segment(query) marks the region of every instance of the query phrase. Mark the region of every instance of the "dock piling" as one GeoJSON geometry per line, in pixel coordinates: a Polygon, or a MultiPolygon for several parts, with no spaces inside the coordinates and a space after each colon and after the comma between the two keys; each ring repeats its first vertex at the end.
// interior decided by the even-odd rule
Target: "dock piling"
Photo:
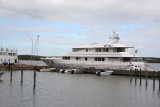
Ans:
{"type": "Polygon", "coordinates": [[[135,69],[135,85],[137,82],[137,69],[135,69]]]}
{"type": "Polygon", "coordinates": [[[21,70],[21,83],[23,83],[23,67],[21,70]]]}
{"type": "Polygon", "coordinates": [[[33,86],[35,89],[36,85],[36,71],[34,71],[34,81],[33,86]]]}
{"type": "Polygon", "coordinates": [[[148,71],[146,69],[146,87],[148,84],[148,71]]]}
{"type": "Polygon", "coordinates": [[[11,69],[10,73],[11,71],[10,77],[10,81],[12,81],[12,67],[11,69]]]}
{"type": "Polygon", "coordinates": [[[139,73],[140,77],[140,87],[141,85],[142,80],[141,82],[142,72],[140,68],[140,75],[139,73]]]}
{"type": "Polygon", "coordinates": [[[153,89],[155,89],[155,82],[156,72],[154,70],[153,75],[153,89]]]}
{"type": "Polygon", "coordinates": [[[160,71],[158,71],[159,81],[159,91],[160,89],[160,71]]]}
{"type": "Polygon", "coordinates": [[[132,68],[130,71],[130,82],[132,82],[132,68]]]}

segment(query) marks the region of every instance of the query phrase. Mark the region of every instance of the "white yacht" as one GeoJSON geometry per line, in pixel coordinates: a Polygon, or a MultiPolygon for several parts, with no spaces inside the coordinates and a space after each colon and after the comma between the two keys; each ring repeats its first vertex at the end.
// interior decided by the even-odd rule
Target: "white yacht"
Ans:
{"type": "Polygon", "coordinates": [[[93,43],[89,45],[85,46],[76,47],[72,48],[72,52],[65,53],[65,54],[49,58],[42,58],[43,61],[50,67],[61,68],[65,69],[70,68],[86,68],[105,69],[120,70],[120,69],[124,70],[137,69],[146,70],[147,68],[146,64],[142,61],[142,57],[141,59],[137,54],[137,52],[131,52],[127,51],[131,48],[134,50],[134,47],[132,47],[127,46],[123,44],[119,44],[119,40],[120,38],[118,33],[114,31],[113,36],[114,37],[110,37],[108,42],[102,43],[93,43]]]}
{"type": "Polygon", "coordinates": [[[17,50],[11,49],[10,51],[7,47],[6,49],[1,48],[0,51],[0,64],[3,65],[13,64],[18,63],[18,55],[17,50]]]}

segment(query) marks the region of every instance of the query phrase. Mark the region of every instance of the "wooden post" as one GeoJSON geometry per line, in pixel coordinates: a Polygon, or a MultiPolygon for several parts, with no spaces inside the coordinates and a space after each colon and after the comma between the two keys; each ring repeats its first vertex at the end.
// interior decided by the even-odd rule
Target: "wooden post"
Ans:
{"type": "Polygon", "coordinates": [[[155,89],[155,79],[156,73],[157,72],[153,71],[153,89],[155,89]]]}
{"type": "Polygon", "coordinates": [[[159,81],[159,91],[160,89],[160,71],[158,71],[159,81]]]}
{"type": "Polygon", "coordinates": [[[140,68],[140,70],[140,85],[141,87],[141,82],[142,72],[140,68]]]}
{"type": "Polygon", "coordinates": [[[132,82],[132,68],[130,71],[130,82],[132,82]]]}
{"type": "Polygon", "coordinates": [[[10,81],[12,81],[12,67],[11,69],[10,73],[11,71],[10,77],[10,81]]]}
{"type": "Polygon", "coordinates": [[[23,67],[21,70],[21,83],[23,83],[23,67]]]}
{"type": "Polygon", "coordinates": [[[35,89],[36,85],[36,71],[34,71],[34,84],[33,86],[35,89]]]}
{"type": "Polygon", "coordinates": [[[148,84],[148,71],[146,69],[146,87],[148,84]]]}
{"type": "Polygon", "coordinates": [[[137,69],[135,69],[135,85],[137,82],[137,69]]]}

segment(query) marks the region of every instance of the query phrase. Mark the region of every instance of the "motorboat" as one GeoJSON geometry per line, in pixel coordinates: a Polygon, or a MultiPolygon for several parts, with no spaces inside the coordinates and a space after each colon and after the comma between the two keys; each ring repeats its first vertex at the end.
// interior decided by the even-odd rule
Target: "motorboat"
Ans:
{"type": "Polygon", "coordinates": [[[81,74],[85,72],[85,69],[72,69],[71,73],[74,74],[81,74]]]}
{"type": "Polygon", "coordinates": [[[110,75],[115,71],[109,70],[98,70],[96,73],[96,75],[110,75]]]}
{"type": "Polygon", "coordinates": [[[44,69],[40,69],[39,72],[52,72],[56,70],[56,68],[42,68],[44,69]]]}

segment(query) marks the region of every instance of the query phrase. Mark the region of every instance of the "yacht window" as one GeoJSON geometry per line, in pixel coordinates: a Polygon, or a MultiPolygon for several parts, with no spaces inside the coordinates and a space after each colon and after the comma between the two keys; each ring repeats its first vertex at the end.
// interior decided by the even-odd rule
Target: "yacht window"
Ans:
{"type": "Polygon", "coordinates": [[[123,58],[123,60],[124,62],[131,61],[131,58],[127,57],[123,58]]]}
{"type": "Polygon", "coordinates": [[[132,61],[137,62],[142,62],[142,58],[133,58],[132,61]]]}
{"type": "Polygon", "coordinates": [[[89,58],[85,57],[85,61],[89,60],[87,59],[89,58]]]}
{"type": "Polygon", "coordinates": [[[8,55],[12,56],[12,53],[8,53],[8,55]]]}
{"type": "Polygon", "coordinates": [[[63,60],[70,60],[70,57],[63,57],[63,60]]]}
{"type": "Polygon", "coordinates": [[[96,52],[101,52],[101,48],[96,48],[96,52]]]}
{"type": "Polygon", "coordinates": [[[108,48],[96,48],[96,50],[94,51],[99,52],[108,52],[108,48]]]}
{"type": "Polygon", "coordinates": [[[125,48],[117,48],[117,52],[125,52],[125,48]]]}
{"type": "Polygon", "coordinates": [[[76,52],[81,50],[83,49],[74,48],[73,47],[72,52],[76,52]]]}
{"type": "Polygon", "coordinates": [[[80,58],[76,57],[76,61],[77,60],[80,58]]]}
{"type": "Polygon", "coordinates": [[[88,52],[88,49],[86,49],[86,52],[88,52]]]}
{"type": "Polygon", "coordinates": [[[108,52],[108,49],[107,48],[103,48],[102,51],[103,52],[108,52]]]}
{"type": "Polygon", "coordinates": [[[13,56],[16,56],[16,53],[13,53],[13,56]]]}
{"type": "Polygon", "coordinates": [[[0,52],[0,55],[2,55],[2,52],[0,52]]]}
{"type": "Polygon", "coordinates": [[[103,57],[95,57],[95,61],[105,61],[105,58],[103,57]]]}

